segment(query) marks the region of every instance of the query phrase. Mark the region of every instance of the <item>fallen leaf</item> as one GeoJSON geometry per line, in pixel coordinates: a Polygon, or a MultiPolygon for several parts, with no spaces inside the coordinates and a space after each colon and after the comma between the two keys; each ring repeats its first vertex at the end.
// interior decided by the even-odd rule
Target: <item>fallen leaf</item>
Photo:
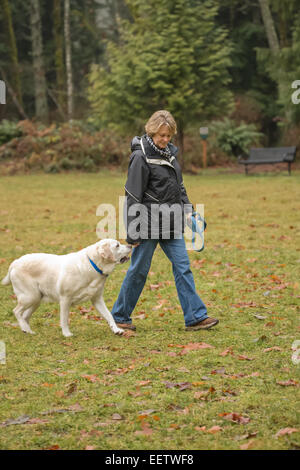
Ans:
{"type": "Polygon", "coordinates": [[[233,349],[231,345],[230,347],[225,350],[224,351],[220,353],[220,356],[224,357],[228,355],[229,354],[233,355],[233,349]]]}
{"type": "Polygon", "coordinates": [[[124,417],[117,413],[115,413],[112,415],[112,419],[115,420],[123,420],[124,418],[124,417]]]}
{"type": "Polygon", "coordinates": [[[191,388],[191,385],[193,385],[189,382],[185,382],[173,383],[168,381],[164,381],[165,384],[167,388],[179,388],[180,391],[191,388]]]}
{"type": "Polygon", "coordinates": [[[289,381],[279,381],[275,382],[279,385],[284,386],[295,386],[299,387],[299,382],[296,381],[292,379],[287,380],[289,381]]]}
{"type": "Polygon", "coordinates": [[[148,416],[156,411],[157,410],[151,409],[147,409],[149,410],[146,410],[138,412],[139,417],[142,416],[148,416]]]}
{"type": "Polygon", "coordinates": [[[239,360],[243,360],[252,361],[253,359],[254,358],[250,358],[244,355],[239,355],[237,356],[239,360]]]}
{"type": "Polygon", "coordinates": [[[282,348],[275,346],[273,347],[267,348],[262,351],[264,352],[274,351],[272,350],[276,351],[282,351],[282,348]]]}
{"type": "Polygon", "coordinates": [[[213,434],[217,433],[218,432],[223,431],[223,428],[217,425],[215,426],[214,426],[207,430],[206,432],[213,434]]]}
{"type": "Polygon", "coordinates": [[[195,426],[195,428],[194,429],[198,431],[205,431],[206,430],[206,426],[198,427],[200,426],[195,426]]]}
{"type": "Polygon", "coordinates": [[[185,345],[175,344],[170,344],[167,346],[171,347],[175,347],[183,349],[181,353],[178,354],[182,355],[186,354],[190,351],[195,350],[199,350],[209,348],[213,348],[215,347],[211,345],[204,342],[198,343],[193,343],[191,342],[185,345]]]}
{"type": "Polygon", "coordinates": [[[1,423],[0,422],[0,427],[5,427],[10,425],[14,425],[23,424],[30,420],[30,417],[27,415],[22,415],[17,418],[13,419],[10,419],[1,423]]]}
{"type": "Polygon", "coordinates": [[[257,437],[255,436],[259,433],[257,432],[252,432],[248,433],[244,435],[234,437],[234,440],[238,441],[248,439],[252,437],[257,437]]]}
{"type": "Polygon", "coordinates": [[[251,418],[245,417],[237,413],[231,412],[233,413],[220,413],[219,416],[220,416],[227,420],[237,423],[241,424],[245,424],[249,422],[251,418]]]}
{"type": "Polygon", "coordinates": [[[44,424],[49,423],[49,420],[45,419],[36,418],[32,418],[30,419],[25,423],[28,424],[44,424]]]}
{"type": "Polygon", "coordinates": [[[137,384],[138,387],[141,387],[146,386],[152,383],[152,381],[150,380],[145,380],[143,381],[139,381],[137,384]]]}
{"type": "Polygon", "coordinates": [[[251,440],[247,443],[241,445],[240,448],[242,450],[247,450],[253,447],[253,445],[255,441],[253,438],[252,440],[251,440]]]}
{"type": "Polygon", "coordinates": [[[216,369],[212,371],[211,372],[212,375],[219,374],[224,375],[225,373],[225,367],[223,367],[219,369],[216,369]]]}
{"type": "Polygon", "coordinates": [[[93,375],[81,375],[81,377],[82,377],[89,381],[93,383],[98,382],[100,380],[98,376],[95,374],[91,374],[93,375]]]}
{"type": "Polygon", "coordinates": [[[144,421],[142,421],[141,424],[142,430],[140,431],[135,431],[135,434],[138,435],[143,435],[147,436],[152,434],[153,432],[153,430],[148,422],[144,421]]]}
{"type": "Polygon", "coordinates": [[[280,430],[276,433],[275,437],[279,437],[287,434],[291,434],[295,432],[299,432],[299,429],[295,428],[287,427],[288,428],[284,428],[280,430]]]}

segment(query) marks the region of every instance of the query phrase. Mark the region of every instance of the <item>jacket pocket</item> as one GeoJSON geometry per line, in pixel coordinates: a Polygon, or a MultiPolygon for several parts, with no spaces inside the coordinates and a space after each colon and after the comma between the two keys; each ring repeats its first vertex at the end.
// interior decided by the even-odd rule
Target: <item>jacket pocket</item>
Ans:
{"type": "Polygon", "coordinates": [[[160,201],[158,198],[152,195],[148,192],[144,192],[144,195],[148,196],[150,199],[154,201],[159,203],[160,201]]]}

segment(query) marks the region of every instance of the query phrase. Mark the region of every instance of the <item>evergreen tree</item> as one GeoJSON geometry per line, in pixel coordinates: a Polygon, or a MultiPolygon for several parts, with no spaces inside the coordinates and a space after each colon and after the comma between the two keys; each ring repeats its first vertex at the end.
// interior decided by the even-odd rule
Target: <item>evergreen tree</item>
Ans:
{"type": "Polygon", "coordinates": [[[230,80],[228,71],[230,50],[225,29],[216,25],[215,19],[218,12],[218,6],[216,0],[126,0],[134,22],[124,21],[120,23],[120,40],[118,46],[109,41],[107,52],[107,67],[93,66],[90,75],[89,97],[93,111],[94,119],[103,124],[116,125],[120,128],[132,131],[142,131],[144,123],[151,113],[159,109],[168,109],[174,116],[178,125],[178,143],[182,153],[184,131],[190,123],[204,124],[206,119],[223,114],[230,108],[232,98],[228,88],[230,80]]]}
{"type": "MultiPolygon", "coordinates": [[[[2,11],[2,21],[5,41],[7,45],[7,52],[9,67],[9,77],[13,91],[20,107],[22,107],[23,103],[21,85],[20,71],[17,47],[10,5],[8,0],[0,0],[0,4],[2,11]]],[[[1,62],[0,66],[2,66],[1,62]]]]}

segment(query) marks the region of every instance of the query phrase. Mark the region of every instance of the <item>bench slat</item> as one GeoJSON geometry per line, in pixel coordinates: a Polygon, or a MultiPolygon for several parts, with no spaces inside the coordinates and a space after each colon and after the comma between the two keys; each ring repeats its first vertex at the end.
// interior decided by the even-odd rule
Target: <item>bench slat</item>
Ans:
{"type": "Polygon", "coordinates": [[[296,147],[277,147],[273,148],[251,148],[249,156],[247,159],[241,159],[240,163],[248,164],[271,163],[286,162],[290,161],[290,162],[294,161],[296,152],[296,147]]]}

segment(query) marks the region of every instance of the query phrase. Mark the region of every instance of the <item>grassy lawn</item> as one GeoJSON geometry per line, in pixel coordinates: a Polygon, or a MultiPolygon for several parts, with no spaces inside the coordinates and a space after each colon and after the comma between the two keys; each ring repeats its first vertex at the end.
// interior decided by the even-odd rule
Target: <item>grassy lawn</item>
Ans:
{"type": "MultiPolygon", "coordinates": [[[[24,334],[17,326],[12,310],[16,304],[11,287],[0,286],[0,338],[6,345],[6,364],[0,364],[0,449],[231,449],[300,449],[299,365],[292,361],[292,343],[300,338],[299,306],[300,230],[300,172],[295,171],[290,178],[286,172],[250,175],[225,173],[220,170],[208,170],[196,176],[186,175],[184,180],[191,202],[205,204],[205,214],[208,224],[203,253],[189,252],[197,289],[211,316],[219,318],[220,324],[210,331],[186,332],[169,262],[160,248],[156,250],[147,283],[133,316],[138,331],[125,337],[114,336],[107,325],[88,304],[74,306],[70,317],[72,338],[64,338],[59,327],[58,305],[42,304],[30,320],[35,336],[24,334]]],[[[126,174],[105,171],[98,174],[37,175],[0,177],[0,278],[4,277],[12,260],[26,253],[47,252],[62,254],[78,250],[97,241],[95,230],[100,219],[96,215],[96,207],[103,202],[118,205],[118,196],[122,195],[126,174]]],[[[120,265],[107,280],[105,291],[106,304],[110,310],[117,296],[128,265],[120,265]]]]}

